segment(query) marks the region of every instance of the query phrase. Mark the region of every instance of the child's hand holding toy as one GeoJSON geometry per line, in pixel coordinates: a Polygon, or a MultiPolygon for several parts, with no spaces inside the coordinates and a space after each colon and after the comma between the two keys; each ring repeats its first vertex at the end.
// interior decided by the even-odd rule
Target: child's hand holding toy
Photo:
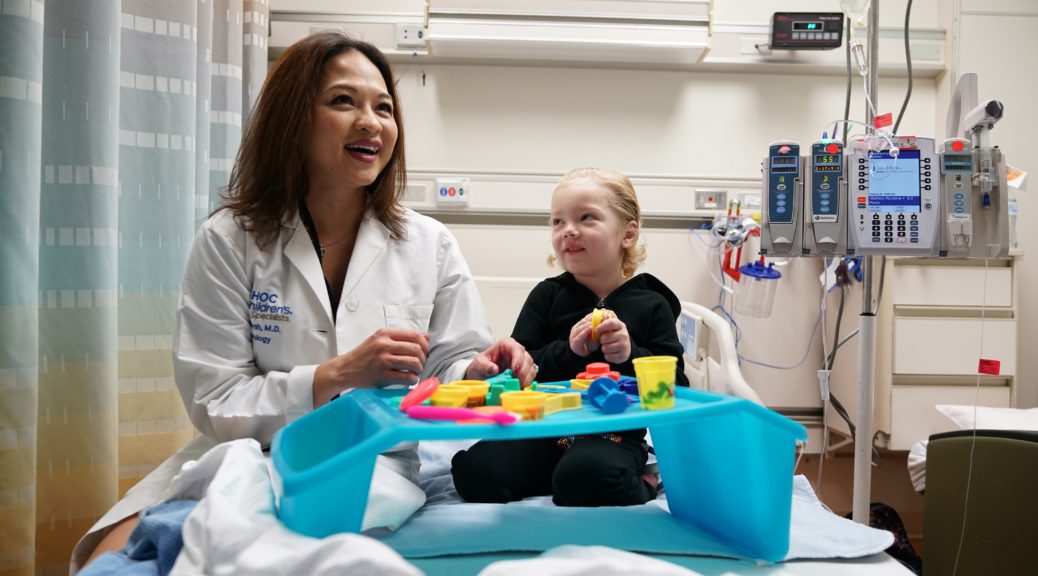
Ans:
{"type": "Polygon", "coordinates": [[[582,357],[586,357],[601,348],[606,360],[611,363],[616,364],[624,362],[629,358],[631,351],[630,337],[625,324],[611,310],[596,308],[593,312],[587,315],[575,324],[570,335],[570,346],[574,353],[582,357]]]}

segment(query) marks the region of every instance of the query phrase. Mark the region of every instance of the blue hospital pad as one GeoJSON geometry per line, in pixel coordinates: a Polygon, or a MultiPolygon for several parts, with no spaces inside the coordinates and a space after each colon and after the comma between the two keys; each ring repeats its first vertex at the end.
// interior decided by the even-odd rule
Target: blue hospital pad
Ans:
{"type": "Polygon", "coordinates": [[[693,526],[674,517],[658,505],[651,503],[639,506],[583,508],[505,504],[474,504],[469,503],[427,506],[414,515],[402,528],[380,540],[407,558],[414,558],[510,551],[539,552],[564,544],[585,545],[603,545],[637,552],[739,557],[731,549],[693,526]]]}
{"type": "MultiPolygon", "coordinates": [[[[563,544],[608,546],[630,551],[654,554],[710,556],[746,559],[742,555],[710,535],[670,515],[663,499],[639,506],[587,508],[556,507],[547,498],[508,504],[445,503],[425,506],[401,528],[380,539],[406,558],[423,558],[504,552],[541,552],[563,544]]],[[[893,535],[886,531],[873,529],[838,516],[826,510],[816,498],[806,478],[797,475],[794,480],[790,545],[786,559],[856,558],[881,552],[893,544],[893,535]]]]}

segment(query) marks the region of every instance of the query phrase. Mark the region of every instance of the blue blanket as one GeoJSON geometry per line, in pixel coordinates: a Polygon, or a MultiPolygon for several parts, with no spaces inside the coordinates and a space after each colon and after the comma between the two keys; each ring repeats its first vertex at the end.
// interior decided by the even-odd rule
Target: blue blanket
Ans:
{"type": "Polygon", "coordinates": [[[187,516],[198,502],[193,500],[174,500],[159,504],[145,511],[139,523],[130,536],[127,546],[117,552],[111,552],[101,555],[79,572],[79,576],[94,576],[114,574],[130,576],[165,576],[169,574],[183,546],[182,527],[187,516]]]}

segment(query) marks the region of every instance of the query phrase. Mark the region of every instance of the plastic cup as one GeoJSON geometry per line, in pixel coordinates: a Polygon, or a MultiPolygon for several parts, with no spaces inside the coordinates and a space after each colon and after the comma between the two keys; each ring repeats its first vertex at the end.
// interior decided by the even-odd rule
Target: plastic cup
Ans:
{"type": "Polygon", "coordinates": [[[652,356],[632,359],[638,383],[639,396],[641,405],[644,409],[652,410],[672,408],[674,404],[675,392],[675,381],[677,365],[677,358],[672,356],[652,356]]]}
{"type": "Polygon", "coordinates": [[[549,393],[530,391],[505,392],[500,395],[503,408],[509,412],[514,412],[520,414],[524,421],[543,419],[545,412],[545,404],[549,393]]]}
{"type": "Polygon", "coordinates": [[[467,407],[472,408],[486,405],[487,396],[490,386],[489,382],[477,380],[461,380],[451,382],[450,385],[457,386],[461,386],[466,388],[468,392],[466,403],[467,407]]]}

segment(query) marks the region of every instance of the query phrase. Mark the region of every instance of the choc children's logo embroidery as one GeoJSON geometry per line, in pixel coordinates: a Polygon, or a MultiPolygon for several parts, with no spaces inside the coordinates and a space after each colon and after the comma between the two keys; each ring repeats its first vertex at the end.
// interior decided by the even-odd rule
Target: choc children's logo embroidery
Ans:
{"type": "Polygon", "coordinates": [[[280,295],[272,291],[266,291],[252,290],[250,297],[250,316],[252,333],[251,337],[252,341],[263,344],[269,344],[274,336],[282,332],[283,324],[289,322],[293,314],[291,307],[283,303],[280,295]]]}

